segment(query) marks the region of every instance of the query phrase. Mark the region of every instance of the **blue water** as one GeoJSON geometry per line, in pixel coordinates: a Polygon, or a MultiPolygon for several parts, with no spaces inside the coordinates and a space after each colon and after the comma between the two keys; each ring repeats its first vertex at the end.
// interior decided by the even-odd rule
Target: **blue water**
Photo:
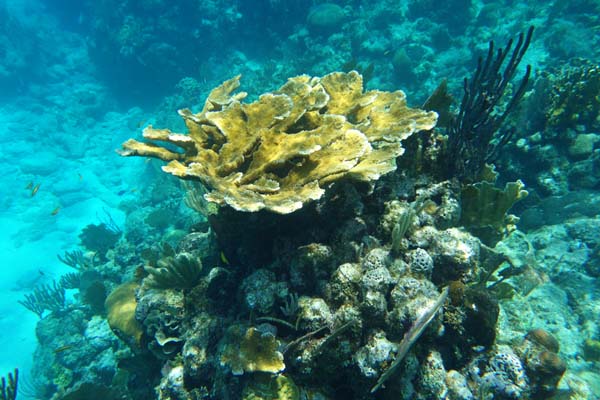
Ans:
{"type": "MultiPolygon", "coordinates": [[[[80,234],[86,226],[111,221],[120,229],[126,229],[127,218],[141,221],[158,208],[176,215],[165,227],[142,228],[126,237],[111,277],[116,285],[129,251],[189,227],[190,212],[183,203],[183,188],[159,171],[160,161],[121,157],[115,152],[127,138],[141,138],[141,130],[150,124],[182,131],[183,125],[175,110],[187,107],[198,112],[211,89],[239,73],[249,101],[282,85],[288,77],[304,74],[319,76],[346,69],[356,69],[364,74],[367,89],[405,90],[410,105],[418,108],[445,77],[459,106],[463,78],[471,75],[493,39],[498,47],[535,25],[533,40],[515,75],[519,80],[528,64],[533,68],[529,91],[541,77],[554,74],[577,57],[596,65],[600,59],[600,3],[592,0],[563,1],[469,0],[435,1],[341,0],[329,3],[301,0],[220,1],[108,0],[0,0],[0,253],[3,277],[0,287],[0,376],[18,367],[26,389],[18,399],[31,399],[36,383],[31,373],[39,340],[35,337],[39,317],[18,303],[34,289],[74,271],[56,257],[82,247],[80,234]]],[[[522,178],[531,190],[529,198],[515,209],[517,214],[527,216],[523,236],[507,241],[516,255],[535,258],[523,263],[537,270],[539,288],[520,298],[520,302],[505,302],[499,325],[501,340],[509,341],[527,331],[526,320],[537,327],[548,329],[558,337],[568,369],[561,387],[583,387],[589,398],[600,398],[599,360],[584,356],[584,340],[600,340],[600,289],[598,283],[599,257],[597,200],[600,180],[597,176],[600,123],[591,119],[553,125],[552,139],[544,140],[546,127],[532,121],[537,102],[533,96],[526,96],[523,109],[510,122],[518,131],[509,149],[516,151],[543,141],[546,150],[505,157],[497,163],[501,182],[522,178]],[[577,135],[584,135],[589,148],[580,151],[574,148],[577,135]],[[531,306],[519,321],[511,320],[523,304],[531,306]],[[536,142],[529,138],[537,134],[543,137],[536,142]]],[[[75,308],[81,301],[75,290],[67,290],[67,304],[75,308]]],[[[127,274],[132,277],[136,265],[130,265],[127,274]]]]}

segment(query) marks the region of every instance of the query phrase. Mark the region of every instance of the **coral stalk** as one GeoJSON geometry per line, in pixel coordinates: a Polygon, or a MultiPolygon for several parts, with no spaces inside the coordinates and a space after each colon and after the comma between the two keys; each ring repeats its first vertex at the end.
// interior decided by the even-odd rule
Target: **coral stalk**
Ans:
{"type": "Polygon", "coordinates": [[[464,83],[464,94],[458,115],[450,121],[448,132],[448,171],[450,175],[471,181],[477,181],[486,163],[492,162],[497,156],[500,148],[509,141],[512,135],[512,130],[495,137],[496,133],[507,117],[514,109],[524,94],[528,83],[531,70],[531,66],[527,65],[525,74],[516,90],[506,106],[502,108],[501,103],[509,83],[515,75],[518,66],[529,46],[533,31],[531,26],[525,36],[522,32],[502,73],[501,69],[512,46],[512,38],[507,44],[505,48],[500,48],[494,54],[494,41],[490,42],[486,59],[479,57],[478,66],[470,82],[466,77],[464,83]],[[493,139],[497,140],[497,144],[492,144],[493,139]]]}

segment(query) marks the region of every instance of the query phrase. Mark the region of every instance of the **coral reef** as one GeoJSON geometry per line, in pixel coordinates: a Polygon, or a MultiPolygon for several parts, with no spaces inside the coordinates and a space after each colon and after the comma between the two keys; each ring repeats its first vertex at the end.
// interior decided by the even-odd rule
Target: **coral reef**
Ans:
{"type": "MultiPolygon", "coordinates": [[[[495,399],[584,398],[580,376],[594,383],[598,336],[597,284],[600,245],[597,234],[598,143],[594,62],[574,62],[559,71],[542,72],[562,55],[595,54],[597,15],[577,9],[596,9],[586,0],[567,5],[534,3],[413,0],[404,4],[389,0],[311,4],[307,1],[258,0],[250,2],[122,0],[116,8],[110,1],[84,2],[64,10],[85,36],[99,75],[108,75],[111,87],[143,96],[161,104],[151,117],[137,110],[118,120],[109,113],[101,125],[87,115],[87,126],[123,126],[129,138],[143,125],[146,142],[126,141],[123,153],[167,160],[163,175],[153,159],[131,161],[137,183],[128,187],[123,174],[110,174],[113,203],[126,213],[123,231],[111,224],[90,225],[81,236],[81,247],[58,258],[77,271],[61,278],[56,290],[66,293],[65,305],[50,313],[32,297],[28,303],[40,315],[36,361],[37,397],[51,400],[84,398],[181,400],[286,398],[295,399],[495,399]],[[526,29],[533,15],[541,24],[527,54],[531,32],[496,52],[491,44],[474,75],[465,82],[463,103],[453,116],[452,97],[456,81],[492,36],[509,36],[507,29],[526,29]],[[239,76],[211,89],[222,77],[244,73],[245,85],[261,97],[237,93],[239,76]],[[409,108],[400,84],[419,105],[446,75],[450,79],[421,107],[409,108]],[[506,214],[536,203],[520,224],[527,234],[514,230],[517,219],[506,214]],[[489,160],[498,165],[500,189],[484,176],[489,160]],[[565,11],[578,14],[580,25],[563,19],[565,11]],[[160,93],[174,84],[175,93],[161,101],[160,93]],[[532,195],[517,203],[523,196],[521,177],[532,195]],[[530,77],[529,68],[519,68],[521,58],[536,70],[530,77]],[[501,16],[509,23],[487,27],[501,16]],[[525,77],[514,86],[510,81],[516,74],[525,77]],[[553,221],[562,225],[534,230],[553,221]],[[534,91],[528,92],[528,80],[535,80],[534,91]]],[[[76,110],[105,111],[95,91],[75,93],[76,110]]],[[[41,117],[48,104],[34,102],[35,116],[41,117]]],[[[65,73],[59,64],[48,73],[61,80],[65,73]]],[[[0,35],[13,23],[0,17],[0,35]]],[[[84,153],[65,138],[65,155],[72,149],[84,153]]],[[[58,103],[55,118],[68,122],[58,103]]],[[[67,196],[77,198],[80,188],[72,186],[67,196]]],[[[51,166],[30,163],[52,175],[51,166]]],[[[41,137],[42,147],[55,140],[41,137]]]]}
{"type": "Polygon", "coordinates": [[[126,392],[126,388],[117,378],[119,371],[117,364],[119,360],[125,359],[131,355],[126,345],[114,335],[104,317],[98,316],[86,319],[84,311],[78,310],[73,311],[61,317],[50,315],[42,320],[36,330],[36,335],[40,345],[35,354],[36,359],[40,360],[43,364],[34,366],[33,374],[35,381],[33,389],[36,397],[41,398],[56,399],[65,397],[76,398],[86,385],[95,388],[114,386],[114,391],[118,391],[122,394],[126,392]]]}
{"type": "MultiPolygon", "coordinates": [[[[460,189],[449,181],[435,184],[422,175],[420,183],[397,172],[390,194],[357,190],[355,180],[340,182],[312,205],[288,214],[238,212],[224,206],[209,218],[211,228],[230,226],[242,241],[227,240],[219,233],[219,243],[236,243],[237,251],[225,250],[216,263],[210,254],[219,251],[208,245],[212,236],[191,231],[174,248],[166,247],[159,252],[173,260],[199,253],[208,272],[202,273],[197,284],[183,291],[171,288],[156,290],[152,273],[142,277],[135,314],[145,333],[144,347],[163,365],[163,377],[154,383],[159,399],[185,399],[197,396],[213,397],[260,398],[278,393],[283,397],[373,398],[372,387],[388,396],[425,398],[450,391],[470,392],[464,381],[477,388],[483,384],[468,379],[468,365],[479,353],[468,349],[493,350],[498,307],[490,292],[477,288],[482,252],[478,239],[454,227],[459,223],[460,189]],[[451,304],[446,304],[450,280],[462,280],[465,287],[461,295],[454,289],[451,304]],[[450,371],[455,371],[449,384],[444,383],[450,371]],[[315,225],[293,221],[324,221],[315,225]],[[254,226],[264,232],[255,235],[254,226]],[[396,193],[405,193],[399,201],[396,193]],[[206,256],[214,262],[204,263],[206,256]]],[[[153,255],[151,263],[156,266],[161,255],[153,255]]],[[[371,183],[376,187],[383,179],[371,183]]]]}
{"type": "Polygon", "coordinates": [[[517,177],[527,183],[533,194],[531,206],[539,204],[535,199],[552,201],[549,196],[582,196],[584,191],[597,189],[600,184],[600,177],[598,173],[598,114],[600,105],[598,101],[599,85],[599,77],[597,63],[587,59],[573,59],[559,67],[547,70],[537,76],[533,83],[533,90],[525,96],[519,115],[515,123],[525,128],[516,132],[516,140],[506,146],[506,151],[498,165],[504,172],[509,180],[517,177]]]}
{"type": "MultiPolygon", "coordinates": [[[[343,0],[326,3],[305,0],[205,1],[125,0],[71,1],[8,0],[0,3],[0,136],[4,159],[2,194],[4,257],[9,287],[12,273],[25,275],[4,294],[8,304],[0,322],[6,327],[5,368],[20,366],[19,390],[32,386],[30,398],[58,400],[84,398],[185,400],[269,397],[434,399],[439,398],[597,398],[600,394],[597,354],[600,259],[598,232],[600,165],[597,91],[600,13],[598,1],[424,0],[343,0]],[[205,112],[218,114],[238,100],[240,109],[260,106],[259,93],[284,97],[279,86],[292,76],[326,77],[331,71],[360,71],[363,95],[375,89],[389,94],[399,88],[406,92],[409,106],[441,114],[436,127],[402,139],[396,170],[362,183],[348,173],[332,182],[319,181],[320,198],[297,201],[302,207],[282,216],[270,208],[242,213],[204,198],[222,193],[196,179],[182,180],[161,172],[162,160],[114,158],[113,149],[129,137],[142,138],[141,128],[150,125],[193,136],[186,125],[203,112],[204,101],[224,79],[243,73],[243,89],[251,95],[205,112]],[[496,188],[477,195],[448,166],[450,161],[476,168],[475,158],[448,156],[448,127],[464,93],[461,80],[475,69],[480,54],[484,65],[490,39],[500,46],[533,23],[537,26],[528,49],[489,118],[502,118],[530,64],[531,74],[520,104],[512,108],[487,146],[499,174],[496,188]],[[220,360],[226,345],[236,348],[249,328],[275,337],[285,365],[284,372],[235,375],[220,360]],[[140,287],[129,297],[142,333],[141,342],[115,336],[106,320],[104,301],[117,286],[134,280],[140,287]],[[124,231],[118,242],[105,246],[78,243],[77,231],[105,207],[114,212],[124,231]],[[396,359],[402,338],[448,285],[448,299],[375,396],[368,392],[396,359]],[[53,287],[56,278],[59,307],[28,303],[40,319],[14,303],[28,293],[53,287]],[[513,205],[491,210],[484,205],[505,202],[499,190],[521,179],[531,194],[513,205]],[[18,333],[37,322],[38,348],[31,373],[27,365],[31,343],[18,333]],[[557,344],[530,331],[537,326],[551,333],[557,344]],[[424,102],[445,77],[439,100],[424,102]],[[29,181],[42,186],[35,196],[23,189],[29,181]],[[189,192],[186,209],[181,182],[194,183],[189,192]],[[184,107],[193,111],[183,119],[173,111],[184,107]],[[232,325],[240,327],[237,339],[226,335],[232,325]],[[64,266],[52,258],[59,252],[64,266]],[[199,263],[187,263],[186,253],[199,263]]],[[[472,90],[468,97],[483,108],[495,102],[498,86],[513,71],[491,68],[489,87],[484,82],[479,100],[472,90]]],[[[326,147],[311,154],[291,158],[263,173],[278,183],[326,147]]],[[[257,147],[255,143],[235,172],[247,173],[257,147]]],[[[300,118],[290,136],[312,127],[307,117],[300,118]]],[[[162,140],[156,145],[185,156],[187,150],[162,140]]],[[[488,154],[482,143],[474,143],[476,159],[488,154]]],[[[211,143],[217,154],[230,144],[224,140],[211,143]]],[[[356,115],[350,111],[342,116],[356,130],[356,115]]],[[[199,125],[221,135],[213,122],[199,125]]],[[[513,56],[512,50],[501,49],[505,63],[513,56]]],[[[326,106],[304,114],[329,114],[326,106]]],[[[500,61],[494,51],[489,65],[500,61]]],[[[229,114],[222,121],[239,121],[229,114]]]]}
{"type": "Polygon", "coordinates": [[[574,128],[578,125],[583,125],[590,131],[600,129],[600,122],[598,118],[600,111],[600,72],[597,64],[584,59],[574,59],[566,66],[556,72],[544,74],[536,83],[536,90],[549,94],[543,108],[547,127],[574,128]]]}
{"type": "Polygon", "coordinates": [[[401,143],[415,132],[433,128],[437,119],[437,113],[407,108],[404,92],[363,91],[362,77],[356,72],[344,73],[333,73],[321,78],[302,76],[291,78],[276,92],[262,95],[259,100],[248,104],[240,103],[246,93],[230,95],[239,85],[239,75],[211,91],[201,113],[193,114],[188,110],[179,111],[189,130],[189,135],[176,134],[164,129],[160,130],[149,127],[144,130],[144,137],[152,141],[148,144],[132,140],[125,142],[121,154],[126,156],[135,155],[155,157],[170,162],[162,170],[181,178],[200,180],[210,191],[205,198],[216,203],[229,205],[237,210],[254,211],[265,209],[284,214],[293,212],[311,200],[323,197],[325,184],[346,177],[363,181],[375,180],[395,169],[395,158],[404,153],[401,143]],[[157,145],[154,141],[164,141],[183,149],[182,154],[157,145]]]}
{"type": "MultiPolygon", "coordinates": [[[[402,399],[457,398],[538,398],[555,393],[566,368],[557,340],[537,330],[512,341],[498,341],[497,325],[502,317],[498,298],[527,272],[509,256],[484,245],[502,239],[513,221],[505,214],[524,194],[519,183],[507,185],[503,191],[487,181],[467,183],[421,168],[395,169],[396,155],[405,166],[424,159],[410,151],[421,117],[432,124],[436,114],[398,106],[399,92],[364,91],[359,74],[334,73],[321,78],[297,77],[252,103],[241,103],[243,95],[232,95],[239,78],[232,79],[212,91],[201,112],[181,111],[188,128],[188,135],[148,128],[145,134],[151,143],[126,142],[124,153],[150,156],[170,161],[163,169],[185,179],[198,181],[208,189],[196,188],[186,201],[202,214],[177,232],[171,227],[162,232],[146,222],[153,211],[189,214],[180,191],[177,208],[173,187],[163,180],[145,194],[152,205],[132,212],[126,223],[124,236],[106,256],[108,260],[89,266],[106,279],[103,286],[113,290],[106,300],[109,327],[129,346],[123,357],[104,357],[114,364],[144,360],[138,376],[128,375],[120,389],[133,387],[140,378],[158,399],[241,398],[397,398],[402,399]],[[347,133],[366,140],[352,163],[344,165],[346,143],[341,137],[347,133]],[[319,196],[303,197],[302,188],[312,183],[319,196]],[[204,200],[230,206],[209,211],[204,200]],[[111,273],[116,261],[123,263],[125,274],[111,273]],[[401,121],[388,131],[391,119],[401,121]]],[[[66,382],[54,383],[61,391],[76,394],[86,390],[71,363],[65,363],[66,382]]],[[[61,258],[77,267],[84,264],[75,252],[61,258]]],[[[518,296],[518,288],[512,288],[512,300],[518,296]]],[[[72,360],[61,352],[60,362],[72,360]]],[[[83,286],[73,277],[73,286],[83,286]]]]}

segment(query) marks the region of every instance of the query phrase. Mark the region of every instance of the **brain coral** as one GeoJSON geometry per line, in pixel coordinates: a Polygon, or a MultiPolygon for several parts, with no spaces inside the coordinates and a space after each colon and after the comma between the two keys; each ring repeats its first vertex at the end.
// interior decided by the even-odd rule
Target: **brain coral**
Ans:
{"type": "Polygon", "coordinates": [[[241,102],[247,93],[230,94],[239,87],[239,75],[225,82],[210,93],[201,112],[195,114],[186,109],[178,111],[188,127],[188,134],[174,133],[166,129],[145,128],[143,135],[150,143],[145,143],[130,139],[123,144],[122,155],[138,155],[158,158],[169,162],[162,170],[181,178],[201,181],[209,190],[205,199],[221,205],[226,204],[237,210],[252,212],[264,209],[283,214],[290,213],[300,208],[309,201],[319,199],[324,193],[323,185],[344,177],[364,181],[372,181],[396,169],[395,159],[405,152],[400,142],[417,131],[433,129],[437,120],[437,113],[407,108],[405,95],[402,91],[388,92],[375,90],[364,92],[362,76],[353,70],[349,73],[334,72],[321,78],[303,75],[291,78],[277,91],[261,95],[258,100],[247,104],[241,102]],[[178,147],[180,152],[157,144],[162,141],[178,147]]]}
{"type": "Polygon", "coordinates": [[[307,17],[307,23],[311,28],[324,29],[332,29],[339,28],[341,23],[345,18],[346,16],[343,8],[336,4],[332,3],[322,3],[311,8],[307,17]]]}

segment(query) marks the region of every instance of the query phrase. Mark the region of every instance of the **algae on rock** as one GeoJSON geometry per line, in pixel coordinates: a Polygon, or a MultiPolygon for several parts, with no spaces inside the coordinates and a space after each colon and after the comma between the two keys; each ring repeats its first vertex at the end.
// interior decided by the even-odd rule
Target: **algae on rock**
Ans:
{"type": "Polygon", "coordinates": [[[143,136],[150,142],[144,143],[131,139],[124,143],[121,154],[127,156],[134,155],[158,158],[170,162],[162,169],[180,178],[199,181],[211,191],[205,195],[206,200],[222,205],[228,205],[239,211],[255,212],[264,209],[283,214],[291,213],[310,201],[318,199],[324,194],[324,185],[345,177],[361,181],[372,181],[396,169],[395,159],[404,152],[401,142],[417,131],[433,129],[437,120],[437,113],[407,107],[405,94],[401,91],[389,92],[375,90],[364,92],[362,76],[354,71],[348,73],[335,72],[321,78],[304,75],[291,78],[277,91],[261,95],[259,99],[251,103],[240,103],[247,93],[230,94],[239,87],[240,75],[225,82],[210,93],[202,111],[196,114],[186,109],[178,111],[187,126],[188,134],[174,133],[167,129],[155,129],[151,126],[144,129],[143,136]],[[165,142],[179,148],[181,152],[160,145],[155,142],[165,142]]]}

